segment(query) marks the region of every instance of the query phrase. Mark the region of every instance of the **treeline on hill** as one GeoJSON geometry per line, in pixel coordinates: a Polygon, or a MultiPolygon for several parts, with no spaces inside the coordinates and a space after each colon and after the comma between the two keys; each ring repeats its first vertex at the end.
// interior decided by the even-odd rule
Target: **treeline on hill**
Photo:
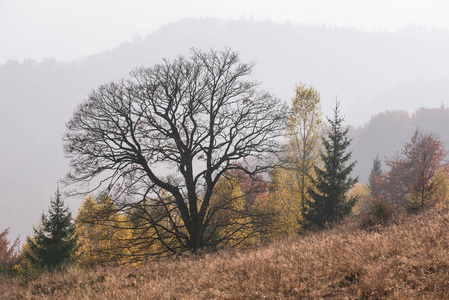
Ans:
{"type": "Polygon", "coordinates": [[[257,83],[245,80],[251,73],[253,65],[240,62],[238,53],[226,50],[204,52],[194,49],[189,60],[183,57],[148,68],[139,68],[131,72],[131,79],[106,84],[93,91],[87,100],[78,107],[68,124],[64,142],[65,153],[70,160],[71,171],[64,180],[65,184],[76,187],[68,194],[87,196],[74,219],[64,205],[58,188],[47,216],[43,214],[40,222],[18,254],[16,241],[10,247],[6,229],[0,236],[0,265],[2,274],[13,274],[24,279],[35,278],[44,270],[58,270],[74,263],[84,267],[115,264],[135,264],[148,259],[228,248],[251,247],[331,226],[351,214],[358,215],[366,227],[385,222],[395,215],[408,212],[416,212],[430,206],[446,206],[449,195],[448,166],[444,159],[446,154],[443,144],[438,137],[417,131],[401,152],[386,160],[387,170],[382,170],[380,158],[375,158],[368,185],[361,185],[351,174],[356,162],[351,160],[350,140],[336,101],[333,115],[325,122],[322,117],[319,93],[311,86],[297,84],[290,108],[271,95],[260,90],[257,83]],[[95,188],[85,189],[90,182],[95,188]]]}
{"type": "Polygon", "coordinates": [[[412,113],[402,110],[394,110],[382,112],[375,115],[363,126],[356,128],[351,127],[349,133],[353,141],[350,148],[353,152],[353,159],[358,161],[354,169],[354,174],[360,174],[360,182],[367,182],[373,159],[378,155],[383,161],[382,165],[385,166],[385,160],[395,155],[411,138],[417,129],[424,134],[432,133],[439,137],[446,148],[449,147],[449,133],[446,128],[449,128],[449,108],[443,104],[437,108],[421,108],[412,113]]]}

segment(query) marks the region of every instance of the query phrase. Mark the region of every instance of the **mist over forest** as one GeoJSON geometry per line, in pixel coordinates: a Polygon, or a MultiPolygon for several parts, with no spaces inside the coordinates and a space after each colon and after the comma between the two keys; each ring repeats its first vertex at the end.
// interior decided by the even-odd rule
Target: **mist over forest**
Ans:
{"type": "MultiPolygon", "coordinates": [[[[59,62],[49,58],[40,62],[27,60],[20,62],[10,61],[0,66],[0,133],[3,141],[0,150],[1,159],[0,201],[2,205],[0,228],[11,227],[11,236],[21,235],[22,240],[32,232],[32,224],[39,223],[39,215],[46,209],[59,180],[68,170],[68,162],[63,156],[61,139],[68,121],[77,105],[87,98],[91,90],[107,82],[126,78],[129,71],[138,66],[152,66],[165,58],[172,59],[181,54],[188,56],[191,47],[206,50],[212,48],[220,50],[227,46],[240,53],[242,62],[255,61],[254,79],[261,81],[261,88],[290,103],[296,83],[303,83],[314,86],[320,93],[324,115],[330,115],[336,96],[341,103],[342,114],[346,115],[345,124],[351,127],[353,159],[358,161],[352,176],[360,176],[360,182],[366,182],[374,158],[378,153],[381,158],[390,157],[404,145],[418,128],[425,132],[437,134],[449,148],[449,109],[445,106],[449,99],[449,62],[446,58],[449,48],[449,32],[417,27],[409,27],[395,33],[358,31],[350,28],[332,28],[324,26],[299,26],[288,24],[281,25],[269,22],[239,21],[224,21],[216,19],[185,19],[162,27],[154,33],[125,42],[113,49],[69,62],[59,62]]],[[[67,202],[75,212],[82,199],[69,198],[67,202]]]]}

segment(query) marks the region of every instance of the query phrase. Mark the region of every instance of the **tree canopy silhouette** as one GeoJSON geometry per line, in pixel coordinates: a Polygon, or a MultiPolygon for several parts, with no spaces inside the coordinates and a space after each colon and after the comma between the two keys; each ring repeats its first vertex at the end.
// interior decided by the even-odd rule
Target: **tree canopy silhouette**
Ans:
{"type": "MultiPolygon", "coordinates": [[[[179,57],[148,68],[140,67],[131,72],[131,79],[106,84],[93,91],[85,102],[79,105],[67,126],[64,147],[66,155],[70,159],[71,171],[64,180],[68,184],[99,184],[86,189],[86,193],[98,187],[103,187],[111,198],[115,200],[118,208],[127,212],[138,211],[139,221],[134,223],[152,227],[151,234],[141,236],[149,243],[159,241],[164,252],[196,251],[215,242],[213,238],[216,229],[213,223],[213,217],[222,206],[212,204],[214,187],[227,171],[241,170],[254,177],[269,168],[273,156],[268,154],[278,151],[278,140],[283,134],[287,109],[278,99],[258,88],[258,83],[246,79],[251,75],[253,64],[240,62],[239,55],[229,49],[221,51],[211,50],[207,52],[192,50],[190,59],[179,57]]],[[[139,244],[145,242],[137,238],[139,244]]]]}

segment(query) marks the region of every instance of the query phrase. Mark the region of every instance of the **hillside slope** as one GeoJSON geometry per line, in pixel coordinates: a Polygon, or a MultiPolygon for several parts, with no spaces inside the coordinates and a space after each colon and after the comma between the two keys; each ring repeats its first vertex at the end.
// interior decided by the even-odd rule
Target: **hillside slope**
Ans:
{"type": "Polygon", "coordinates": [[[20,284],[16,281],[0,282],[0,298],[5,299],[103,299],[237,299],[326,298],[333,299],[352,298],[439,299],[446,298],[449,292],[449,235],[447,231],[449,224],[449,211],[434,211],[410,217],[391,225],[368,231],[361,230],[354,222],[348,222],[334,229],[287,241],[275,243],[255,250],[239,251],[224,251],[199,257],[183,257],[166,261],[153,261],[134,267],[117,267],[101,268],[87,272],[75,269],[59,274],[46,274],[38,281],[27,284],[20,284]]]}

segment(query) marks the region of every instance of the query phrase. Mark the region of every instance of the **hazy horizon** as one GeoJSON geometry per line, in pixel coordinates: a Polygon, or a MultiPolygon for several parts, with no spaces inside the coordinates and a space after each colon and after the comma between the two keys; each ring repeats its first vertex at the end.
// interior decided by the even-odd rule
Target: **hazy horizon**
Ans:
{"type": "Polygon", "coordinates": [[[437,28],[446,32],[449,28],[449,21],[446,17],[449,10],[449,4],[441,0],[423,1],[390,1],[362,2],[354,0],[346,1],[319,0],[315,1],[239,1],[235,0],[225,1],[216,1],[198,0],[186,2],[177,0],[159,2],[138,0],[111,3],[105,0],[92,2],[85,0],[67,3],[54,0],[33,1],[23,0],[2,0],[0,4],[0,65],[12,59],[21,62],[26,59],[40,61],[53,58],[58,61],[67,62],[112,49],[127,41],[153,33],[166,25],[187,18],[218,18],[224,20],[242,20],[269,21],[280,24],[289,23],[297,25],[341,27],[370,32],[392,32],[399,31],[409,26],[417,26],[427,28],[437,28]]]}

